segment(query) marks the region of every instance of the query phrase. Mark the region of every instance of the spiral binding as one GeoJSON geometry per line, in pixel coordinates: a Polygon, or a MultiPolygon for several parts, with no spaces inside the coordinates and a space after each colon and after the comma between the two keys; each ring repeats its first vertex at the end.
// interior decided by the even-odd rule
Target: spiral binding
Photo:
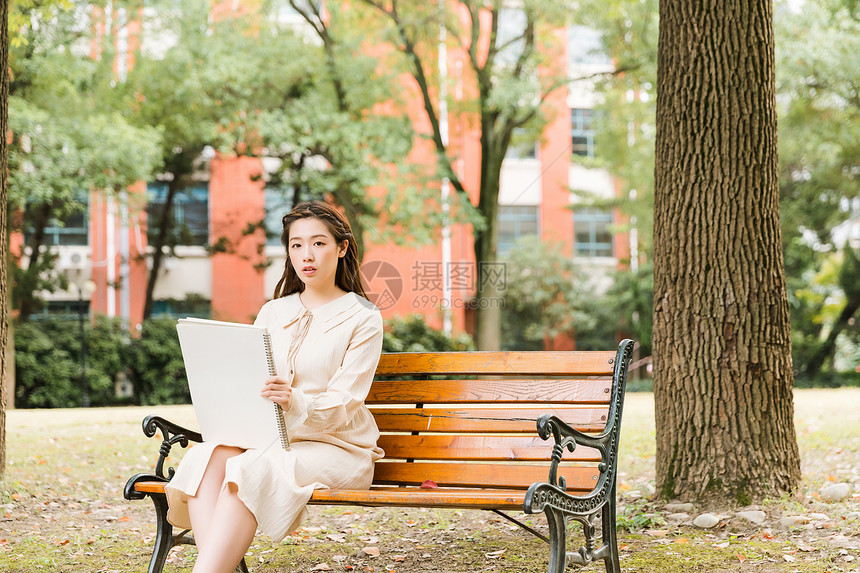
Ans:
{"type": "MultiPolygon", "coordinates": [[[[281,406],[277,403],[273,403],[275,410],[276,418],[278,426],[281,444],[284,450],[290,450],[290,445],[289,437],[284,420],[281,406]]],[[[277,375],[274,360],[270,332],[264,331],[264,341],[266,349],[268,366],[270,376],[277,375]]]]}

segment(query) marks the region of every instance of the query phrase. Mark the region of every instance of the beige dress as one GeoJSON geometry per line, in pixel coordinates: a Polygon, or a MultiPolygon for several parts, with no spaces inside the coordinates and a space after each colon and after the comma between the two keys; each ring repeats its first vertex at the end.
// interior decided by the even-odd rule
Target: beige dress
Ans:
{"type": "MultiPolygon", "coordinates": [[[[372,416],[364,404],[382,349],[382,319],[378,308],[356,293],[349,293],[312,311],[305,308],[296,294],[270,301],[262,308],[255,322],[270,330],[278,375],[292,380],[293,402],[283,417],[293,446],[287,452],[280,445],[262,450],[249,450],[228,460],[223,488],[229,483],[237,485],[239,497],[255,516],[260,530],[276,540],[282,539],[296,528],[304,516],[306,504],[315,488],[368,489],[372,481],[373,463],[384,454],[376,444],[379,433],[372,416]]],[[[195,495],[216,443],[204,442],[186,452],[172,480],[165,488],[169,505],[168,520],[177,527],[190,528],[186,497],[195,495]]]]}

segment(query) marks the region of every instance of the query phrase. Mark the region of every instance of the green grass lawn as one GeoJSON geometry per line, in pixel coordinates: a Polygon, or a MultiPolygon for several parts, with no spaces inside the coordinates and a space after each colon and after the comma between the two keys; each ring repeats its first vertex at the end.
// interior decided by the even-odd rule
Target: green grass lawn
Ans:
{"type": "MultiPolygon", "coordinates": [[[[633,572],[694,571],[740,571],[781,572],[860,571],[860,526],[856,514],[860,508],[857,494],[838,504],[822,504],[817,492],[829,482],[860,482],[860,389],[796,390],[796,424],[803,461],[804,481],[796,495],[765,501],[768,523],[751,527],[727,518],[725,526],[703,531],[687,525],[667,525],[661,503],[646,499],[653,489],[655,436],[653,397],[651,393],[632,393],[627,396],[622,427],[619,492],[625,528],[620,531],[623,570],[633,572]],[[826,513],[831,521],[785,530],[777,527],[780,516],[826,513]]],[[[143,435],[139,424],[146,414],[157,414],[194,428],[194,415],[189,405],[101,409],[15,410],[8,412],[8,470],[0,491],[0,572],[62,571],[111,572],[145,571],[155,530],[149,501],[126,502],[121,488],[133,473],[152,471],[159,444],[143,435]]],[[[474,511],[314,507],[304,527],[280,544],[259,536],[247,560],[254,573],[297,571],[509,571],[521,573],[546,570],[547,546],[492,514],[474,511]],[[379,557],[360,553],[364,547],[378,547],[379,557]]],[[[176,549],[166,571],[191,571],[194,548],[176,549]]],[[[543,526],[541,516],[527,516],[539,528],[543,526]]],[[[603,566],[591,565],[586,571],[601,571],[603,566]]]]}

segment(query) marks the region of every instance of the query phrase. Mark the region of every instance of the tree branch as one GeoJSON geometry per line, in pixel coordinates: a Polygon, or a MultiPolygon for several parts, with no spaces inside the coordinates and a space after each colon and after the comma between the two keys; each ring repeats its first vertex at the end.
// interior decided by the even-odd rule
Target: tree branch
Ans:
{"type": "Polygon", "coordinates": [[[451,184],[458,193],[467,194],[465,188],[454,171],[450,160],[447,155],[447,149],[442,140],[439,118],[433,105],[429,90],[429,82],[422,62],[416,51],[416,41],[410,37],[397,11],[397,0],[392,0],[390,9],[386,9],[382,4],[373,0],[361,0],[379,11],[392,21],[402,43],[399,49],[407,58],[411,65],[412,75],[418,85],[421,94],[426,115],[431,125],[433,141],[442,167],[451,184]]]}
{"type": "Polygon", "coordinates": [[[349,113],[349,107],[346,92],[341,77],[337,70],[334,52],[336,43],[330,34],[328,29],[322,17],[320,9],[312,1],[307,3],[311,8],[313,16],[300,9],[296,0],[289,0],[290,5],[312,26],[319,37],[322,41],[326,57],[326,64],[329,71],[329,75],[335,90],[338,106],[338,110],[344,113],[349,113]]]}

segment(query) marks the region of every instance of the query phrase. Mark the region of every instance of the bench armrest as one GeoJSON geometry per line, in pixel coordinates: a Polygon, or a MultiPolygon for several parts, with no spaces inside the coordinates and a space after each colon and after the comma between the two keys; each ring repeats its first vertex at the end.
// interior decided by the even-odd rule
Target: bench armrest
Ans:
{"type": "Polygon", "coordinates": [[[558,466],[562,459],[564,448],[573,453],[577,445],[581,445],[590,447],[599,450],[604,461],[601,466],[605,465],[607,451],[605,438],[587,435],[575,429],[554,415],[544,414],[537,419],[537,431],[542,439],[547,440],[552,436],[554,441],[552,459],[549,475],[548,483],[558,485],[563,492],[566,488],[565,479],[558,476],[558,466]]]}
{"type": "Polygon", "coordinates": [[[199,443],[203,441],[202,435],[198,432],[187,429],[161,417],[150,415],[145,418],[142,423],[143,431],[147,437],[154,437],[159,431],[163,437],[155,470],[155,476],[168,482],[172,478],[175,472],[174,468],[169,467],[165,476],[164,465],[173,445],[178,444],[183,448],[188,447],[190,441],[199,443]]]}

